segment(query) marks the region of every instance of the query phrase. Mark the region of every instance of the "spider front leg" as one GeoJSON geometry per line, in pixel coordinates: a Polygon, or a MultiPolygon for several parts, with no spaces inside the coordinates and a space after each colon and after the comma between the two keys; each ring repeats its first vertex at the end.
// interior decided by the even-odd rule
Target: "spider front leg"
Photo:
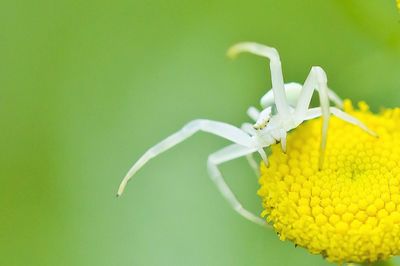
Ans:
{"type": "MultiPolygon", "coordinates": [[[[297,104],[303,87],[301,84],[294,82],[290,82],[292,83],[285,83],[284,85],[285,91],[289,105],[295,108],[297,104]]],[[[261,98],[260,103],[263,108],[274,105],[274,95],[272,90],[270,90],[261,98]]],[[[335,92],[328,88],[328,96],[329,100],[333,102],[338,108],[342,109],[343,107],[343,101],[335,92]]]]}
{"type": "Polygon", "coordinates": [[[287,132],[283,129],[278,130],[280,131],[280,139],[281,147],[283,152],[286,153],[287,145],[287,132]]]}
{"type": "MultiPolygon", "coordinates": [[[[377,133],[367,127],[366,125],[356,118],[350,115],[335,107],[330,107],[330,113],[333,115],[346,122],[354,125],[360,128],[365,131],[372,136],[377,137],[378,137],[377,133]]],[[[321,116],[321,110],[320,106],[315,108],[310,108],[307,112],[306,116],[304,120],[310,120],[321,116]]]]}
{"type": "MultiPolygon", "coordinates": [[[[259,165],[254,158],[252,153],[251,153],[247,155],[246,154],[246,158],[248,162],[248,163],[253,170],[257,178],[260,176],[259,165]]],[[[256,130],[254,129],[252,124],[248,123],[243,123],[241,127],[241,129],[247,133],[252,136],[256,135],[256,130]]],[[[252,108],[254,108],[258,113],[258,110],[253,107],[250,107],[249,110],[252,108]]]]}
{"type": "Polygon", "coordinates": [[[260,112],[256,107],[250,106],[247,111],[247,115],[255,122],[256,122],[260,114],[260,112]]]}
{"type": "Polygon", "coordinates": [[[287,118],[290,114],[290,110],[284,88],[284,82],[282,70],[281,63],[278,51],[274,48],[252,42],[246,42],[242,43],[239,43],[231,47],[228,51],[228,56],[233,58],[242,52],[246,52],[254,54],[263,57],[270,59],[270,67],[272,84],[272,88],[274,96],[274,100],[278,113],[282,116],[287,118]]]}
{"type": "Polygon", "coordinates": [[[198,119],[199,120],[194,120],[185,125],[182,129],[168,137],[154,146],[147,150],[131,168],[122,181],[117,192],[117,196],[120,196],[123,192],[128,182],[136,172],[148,162],[148,161],[183,141],[199,131],[207,132],[229,140],[245,147],[253,147],[253,141],[251,137],[243,131],[236,127],[225,123],[210,120],[198,119]]]}
{"type": "Polygon", "coordinates": [[[295,119],[300,122],[304,121],[307,111],[309,107],[314,89],[317,89],[319,96],[321,109],[322,121],[321,142],[320,149],[319,169],[321,169],[323,165],[324,156],[326,148],[327,136],[330,115],[329,104],[328,92],[327,79],[325,71],[321,67],[313,66],[310,72],[304,83],[297,105],[294,113],[295,119]]]}
{"type": "Polygon", "coordinates": [[[358,126],[370,134],[376,136],[376,134],[355,118],[334,107],[330,107],[328,94],[327,79],[325,71],[320,67],[312,67],[312,68],[304,84],[294,115],[296,120],[301,123],[302,122],[318,116],[322,116],[323,125],[322,126],[321,138],[320,153],[319,168],[321,169],[323,165],[324,156],[326,148],[327,136],[330,115],[331,113],[343,120],[354,125],[358,126]],[[314,89],[318,90],[321,108],[313,108],[309,109],[309,107],[314,89]]]}
{"type": "Polygon", "coordinates": [[[218,170],[218,165],[240,157],[249,155],[257,151],[257,148],[250,148],[246,147],[236,144],[232,144],[212,154],[208,158],[208,169],[210,177],[217,187],[221,193],[235,211],[248,220],[255,223],[263,226],[267,226],[267,223],[262,219],[256,215],[244,208],[237,198],[226,183],[219,169],[218,170]]]}

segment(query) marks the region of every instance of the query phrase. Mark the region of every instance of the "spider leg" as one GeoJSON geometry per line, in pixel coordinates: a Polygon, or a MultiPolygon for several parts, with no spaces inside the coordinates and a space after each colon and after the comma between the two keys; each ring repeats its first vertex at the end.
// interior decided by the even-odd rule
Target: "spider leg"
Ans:
{"type": "Polygon", "coordinates": [[[372,130],[370,129],[364,124],[360,121],[354,117],[348,114],[337,108],[333,107],[331,107],[330,110],[332,114],[345,121],[351,124],[355,125],[359,127],[365,131],[369,134],[375,137],[378,137],[378,134],[372,130]]]}
{"type": "Polygon", "coordinates": [[[312,108],[308,109],[304,118],[304,121],[310,120],[321,116],[321,108],[319,107],[314,107],[316,108],[312,108]]]}
{"type": "Polygon", "coordinates": [[[326,148],[327,136],[330,116],[327,80],[326,74],[324,70],[320,67],[313,66],[310,72],[304,83],[294,114],[296,119],[299,121],[303,121],[307,113],[314,90],[315,88],[319,92],[320,104],[321,106],[322,124],[321,140],[320,151],[319,168],[321,169],[323,164],[324,156],[326,148]]]}
{"type": "MultiPolygon", "coordinates": [[[[250,135],[253,136],[257,137],[257,130],[255,130],[252,124],[248,123],[243,123],[241,127],[241,129],[250,135]]],[[[246,156],[246,157],[250,165],[253,168],[258,178],[259,174],[259,168],[258,164],[254,159],[252,154],[250,154],[246,156]]],[[[265,166],[269,167],[269,163],[268,158],[263,148],[258,148],[257,150],[264,162],[265,166]]],[[[270,141],[268,145],[273,145],[271,144],[275,143],[275,140],[272,140],[272,142],[270,141]]]]}
{"type": "Polygon", "coordinates": [[[343,107],[343,100],[332,90],[328,88],[328,96],[331,101],[339,108],[342,109],[343,107]]]}
{"type": "Polygon", "coordinates": [[[287,132],[283,129],[281,129],[280,132],[280,139],[281,147],[283,152],[286,153],[287,147],[287,132]]]}
{"type": "MultiPolygon", "coordinates": [[[[378,137],[377,133],[367,127],[366,125],[356,118],[350,115],[335,107],[330,107],[330,112],[337,117],[342,120],[349,123],[359,127],[360,128],[365,131],[369,134],[375,137],[378,137]]],[[[318,107],[314,108],[312,108],[308,110],[306,115],[305,120],[310,120],[315,118],[321,116],[321,109],[318,107]]]]}
{"type": "Polygon", "coordinates": [[[256,161],[253,156],[253,154],[248,154],[247,156],[246,154],[246,158],[248,162],[248,163],[253,170],[257,179],[259,178],[260,174],[259,165],[256,161]]]}
{"type": "Polygon", "coordinates": [[[269,167],[269,163],[268,158],[263,148],[260,148],[257,150],[260,155],[261,156],[266,167],[269,167]]]}
{"type": "MultiPolygon", "coordinates": [[[[252,153],[249,154],[245,156],[250,166],[253,170],[257,178],[260,176],[259,165],[254,158],[252,153]]],[[[256,134],[255,130],[256,131],[253,127],[253,125],[249,123],[243,123],[241,127],[241,129],[250,135],[254,135],[256,134]]],[[[252,108],[251,106],[249,109],[252,108]]]]}
{"type": "Polygon", "coordinates": [[[252,124],[250,123],[244,123],[241,125],[241,129],[248,134],[252,136],[256,134],[256,130],[254,129],[252,124]]]}
{"type": "MultiPolygon", "coordinates": [[[[248,159],[249,164],[256,174],[257,178],[259,175],[259,166],[257,162],[255,160],[252,153],[247,155],[246,156],[247,161],[248,159]]],[[[242,130],[252,136],[257,136],[257,134],[258,134],[256,129],[254,129],[253,125],[249,123],[243,123],[241,127],[242,130]]],[[[260,155],[262,158],[266,166],[270,165],[269,164],[267,156],[263,148],[258,148],[257,150],[260,155]]],[[[272,144],[271,142],[270,146],[272,144]]]]}
{"type": "Polygon", "coordinates": [[[255,122],[256,122],[260,114],[260,112],[256,107],[250,106],[247,111],[247,115],[255,122]]]}
{"type": "Polygon", "coordinates": [[[290,115],[289,108],[284,88],[284,83],[282,71],[281,63],[278,51],[274,48],[252,42],[242,42],[244,43],[239,43],[231,47],[228,51],[228,56],[233,58],[239,54],[243,52],[247,52],[264,57],[268,58],[270,61],[271,78],[272,82],[272,88],[274,96],[275,102],[274,100],[278,112],[281,116],[286,117],[290,115]]]}
{"type": "Polygon", "coordinates": [[[212,154],[208,158],[208,169],[210,177],[217,187],[221,193],[235,211],[248,220],[257,224],[264,226],[268,226],[268,224],[262,219],[256,215],[244,208],[237,198],[226,183],[223,178],[222,174],[218,168],[218,165],[231,160],[250,154],[258,150],[255,148],[250,148],[246,147],[236,144],[232,144],[212,154]]]}
{"type": "Polygon", "coordinates": [[[146,151],[130,169],[122,181],[117,192],[117,196],[120,196],[123,192],[128,182],[137,171],[142,167],[151,159],[185,140],[197,132],[202,131],[216,135],[246,147],[250,147],[254,145],[251,137],[243,131],[236,127],[225,123],[210,120],[198,119],[199,120],[194,120],[186,124],[182,129],[171,135],[146,151]]]}
{"type": "MultiPolygon", "coordinates": [[[[295,107],[297,103],[301,93],[302,89],[303,86],[299,83],[293,82],[289,83],[285,83],[284,85],[285,91],[289,105],[293,107],[295,107]]],[[[263,108],[265,108],[274,104],[274,97],[273,90],[271,89],[261,98],[260,103],[263,108]]],[[[335,92],[328,88],[328,97],[338,108],[342,108],[343,106],[343,101],[335,92]]],[[[315,89],[319,90],[319,87],[315,89]]]]}

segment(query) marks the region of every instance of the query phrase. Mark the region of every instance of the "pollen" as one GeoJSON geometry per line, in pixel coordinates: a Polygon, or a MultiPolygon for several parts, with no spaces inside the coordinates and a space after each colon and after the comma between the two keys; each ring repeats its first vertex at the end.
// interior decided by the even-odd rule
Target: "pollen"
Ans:
{"type": "Polygon", "coordinates": [[[356,111],[350,101],[345,101],[345,111],[357,118],[377,133],[380,137],[373,137],[357,127],[332,117],[329,124],[327,148],[322,169],[318,169],[321,128],[321,119],[316,119],[303,124],[289,134],[287,144],[287,154],[283,153],[279,144],[273,145],[269,167],[261,166],[260,188],[258,193],[264,203],[262,215],[272,225],[282,240],[289,240],[315,254],[321,254],[329,261],[337,263],[351,262],[364,263],[387,259],[395,255],[400,255],[400,108],[383,110],[379,115],[371,113],[366,103],[359,103],[356,111]]]}

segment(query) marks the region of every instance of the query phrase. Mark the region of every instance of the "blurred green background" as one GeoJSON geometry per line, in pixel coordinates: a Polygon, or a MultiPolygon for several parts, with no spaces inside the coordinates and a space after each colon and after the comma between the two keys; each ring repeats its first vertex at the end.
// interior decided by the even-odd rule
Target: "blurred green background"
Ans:
{"type": "MultiPolygon", "coordinates": [[[[0,215],[0,265],[306,265],[329,265],[319,256],[314,256],[288,242],[281,242],[273,231],[266,230],[243,219],[231,209],[208,178],[206,167],[206,155],[225,145],[226,141],[202,133],[156,159],[140,171],[119,200],[115,198],[117,186],[130,166],[146,149],[194,118],[209,118],[239,125],[248,119],[244,113],[249,105],[257,105],[260,98],[270,86],[270,77],[266,60],[245,54],[233,62],[225,57],[227,47],[239,41],[256,41],[276,47],[280,52],[286,81],[304,81],[312,65],[320,65],[328,72],[329,86],[340,95],[356,101],[365,100],[375,109],[400,106],[400,16],[395,7],[395,1],[292,1],[284,0],[254,1],[129,1],[125,0],[51,1],[13,1],[1,0],[0,5],[0,215]]],[[[260,212],[260,201],[256,195],[257,181],[243,158],[221,167],[236,194],[252,210],[260,212]]]]}

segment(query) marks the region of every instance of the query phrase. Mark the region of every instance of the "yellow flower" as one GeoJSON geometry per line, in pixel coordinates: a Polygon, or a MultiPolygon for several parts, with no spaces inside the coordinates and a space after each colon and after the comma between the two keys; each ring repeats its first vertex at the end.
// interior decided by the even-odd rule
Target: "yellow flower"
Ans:
{"type": "Polygon", "coordinates": [[[282,240],[288,239],[297,245],[307,248],[312,254],[321,254],[330,261],[339,263],[346,262],[371,262],[388,258],[400,254],[400,108],[384,110],[378,115],[371,113],[365,103],[359,103],[360,110],[354,110],[350,102],[345,101],[345,110],[365,123],[379,134],[379,138],[372,137],[356,127],[335,118],[331,119],[325,160],[322,171],[318,169],[321,122],[319,118],[302,125],[291,133],[288,138],[287,154],[283,153],[279,144],[273,145],[269,169],[262,164],[259,194],[263,201],[264,210],[262,214],[273,226],[282,240]]]}
{"type": "Polygon", "coordinates": [[[397,5],[397,7],[400,11],[400,0],[398,0],[396,1],[397,5]]]}

